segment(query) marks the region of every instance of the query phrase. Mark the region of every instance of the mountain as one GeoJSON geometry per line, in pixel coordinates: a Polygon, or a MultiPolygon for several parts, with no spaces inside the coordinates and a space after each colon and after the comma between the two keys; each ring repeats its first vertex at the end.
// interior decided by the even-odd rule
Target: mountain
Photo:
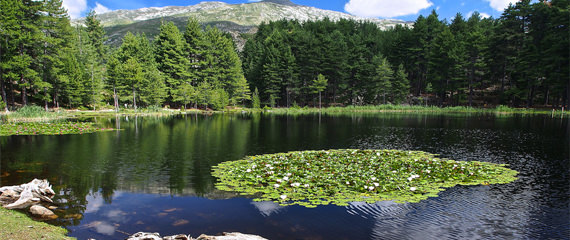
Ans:
{"type": "MultiPolygon", "coordinates": [[[[212,25],[232,34],[234,38],[244,33],[255,33],[260,23],[283,19],[304,21],[328,18],[334,21],[341,19],[349,19],[375,22],[380,28],[385,29],[400,24],[411,24],[405,21],[368,18],[361,18],[349,14],[299,5],[287,0],[266,0],[262,1],[240,4],[229,4],[222,2],[202,2],[196,5],[186,6],[151,7],[133,10],[118,10],[96,15],[105,28],[109,37],[108,44],[118,45],[125,34],[129,31],[136,33],[145,33],[148,37],[152,38],[157,34],[162,21],[173,21],[179,28],[183,30],[189,17],[193,17],[205,25],[212,25]]],[[[79,19],[74,23],[81,24],[84,19],[79,19]]]]}

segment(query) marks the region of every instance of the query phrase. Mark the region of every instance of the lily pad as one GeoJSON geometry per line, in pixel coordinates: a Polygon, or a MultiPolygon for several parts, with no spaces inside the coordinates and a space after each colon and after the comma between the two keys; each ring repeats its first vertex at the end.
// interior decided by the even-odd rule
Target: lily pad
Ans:
{"type": "Polygon", "coordinates": [[[23,135],[56,135],[79,134],[91,133],[105,131],[109,131],[114,129],[106,128],[101,128],[95,127],[94,123],[74,122],[19,122],[15,123],[4,123],[0,124],[0,136],[23,135]]]}
{"type": "Polygon", "coordinates": [[[505,167],[506,165],[474,161],[465,162],[439,158],[433,154],[417,151],[383,150],[365,150],[345,149],[347,150],[307,151],[250,156],[242,160],[225,162],[214,167],[212,175],[219,179],[215,186],[221,190],[238,192],[244,195],[254,196],[254,201],[273,201],[283,205],[299,205],[309,207],[331,204],[345,206],[350,202],[360,201],[371,203],[391,200],[397,202],[417,202],[435,196],[446,188],[458,185],[477,185],[504,184],[514,181],[518,172],[505,167]]]}

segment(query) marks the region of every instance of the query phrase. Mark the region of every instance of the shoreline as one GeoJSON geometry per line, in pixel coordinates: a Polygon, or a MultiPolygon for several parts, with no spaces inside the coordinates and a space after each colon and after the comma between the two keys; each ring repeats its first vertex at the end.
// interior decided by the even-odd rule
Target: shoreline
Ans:
{"type": "Polygon", "coordinates": [[[24,213],[14,210],[10,210],[0,207],[0,238],[3,239],[67,239],[71,240],[76,238],[67,236],[68,231],[64,228],[46,223],[34,220],[24,213]]]}
{"type": "Polygon", "coordinates": [[[283,114],[345,113],[434,113],[438,114],[457,113],[467,114],[476,113],[489,114],[514,115],[518,114],[529,115],[547,115],[563,117],[570,115],[570,111],[561,109],[527,108],[513,108],[501,106],[493,108],[452,107],[421,106],[401,105],[376,105],[372,106],[351,106],[341,107],[311,108],[305,107],[273,108],[267,107],[255,109],[256,108],[231,108],[221,111],[194,109],[181,110],[179,109],[166,109],[154,110],[141,109],[136,111],[131,109],[116,111],[111,109],[95,110],[72,110],[52,109],[43,116],[33,117],[19,117],[13,112],[0,112],[0,120],[10,122],[31,122],[60,120],[95,117],[134,116],[167,116],[193,114],[240,113],[260,113],[283,114]]]}

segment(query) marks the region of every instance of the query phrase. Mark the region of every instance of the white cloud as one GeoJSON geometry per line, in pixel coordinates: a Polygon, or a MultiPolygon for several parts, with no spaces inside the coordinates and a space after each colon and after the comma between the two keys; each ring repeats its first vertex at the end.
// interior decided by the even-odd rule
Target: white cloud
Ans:
{"type": "Polygon", "coordinates": [[[96,13],[97,14],[102,14],[108,12],[112,11],[111,10],[98,2],[96,2],[96,6],[95,6],[94,10],[96,13]]]}
{"type": "Polygon", "coordinates": [[[510,3],[514,4],[519,1],[517,0],[485,0],[489,2],[490,2],[490,6],[494,9],[498,11],[502,11],[509,6],[510,3]]]}
{"type": "Polygon", "coordinates": [[[434,4],[428,0],[400,0],[396,1],[392,0],[350,0],[345,6],[345,11],[357,16],[366,17],[388,17],[386,18],[402,16],[413,14],[417,14],[421,10],[429,7],[434,4]]]}
{"type": "Polygon", "coordinates": [[[248,0],[249,3],[255,2],[259,2],[262,0],[248,0]]]}
{"type": "Polygon", "coordinates": [[[63,7],[67,9],[68,13],[72,19],[75,19],[80,18],[82,13],[86,10],[87,10],[87,0],[63,0],[63,7]]]}
{"type": "MultiPolygon", "coordinates": [[[[492,17],[489,14],[480,12],[479,13],[480,18],[487,18],[492,17]]],[[[470,18],[475,12],[476,11],[471,11],[467,14],[466,18],[470,18]]]]}

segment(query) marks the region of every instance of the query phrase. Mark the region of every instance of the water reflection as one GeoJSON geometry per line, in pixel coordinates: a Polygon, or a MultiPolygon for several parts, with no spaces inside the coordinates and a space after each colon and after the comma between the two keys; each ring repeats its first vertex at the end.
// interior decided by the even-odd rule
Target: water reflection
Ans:
{"type": "Polygon", "coordinates": [[[334,239],[470,238],[564,238],[570,235],[568,204],[569,140],[568,121],[540,116],[536,117],[481,115],[445,115],[369,114],[284,116],[261,114],[238,114],[234,115],[191,115],[161,118],[153,117],[136,117],[96,118],[95,122],[106,127],[118,127],[122,130],[84,135],[54,136],[22,136],[0,137],[0,185],[19,184],[35,177],[48,178],[58,193],[55,200],[60,207],[56,213],[61,217],[53,223],[69,227],[72,236],[83,238],[122,239],[129,233],[141,231],[157,231],[163,234],[192,233],[216,234],[225,231],[237,231],[255,233],[273,239],[334,239]],[[431,198],[416,204],[399,204],[384,202],[373,204],[353,203],[348,208],[331,206],[308,209],[299,206],[283,207],[270,202],[255,202],[232,193],[218,191],[214,187],[215,179],[210,175],[211,167],[221,162],[240,159],[247,155],[303,150],[336,148],[385,148],[427,151],[457,160],[474,160],[508,164],[521,173],[519,180],[511,184],[498,186],[456,187],[442,192],[438,198],[431,198]]]}

